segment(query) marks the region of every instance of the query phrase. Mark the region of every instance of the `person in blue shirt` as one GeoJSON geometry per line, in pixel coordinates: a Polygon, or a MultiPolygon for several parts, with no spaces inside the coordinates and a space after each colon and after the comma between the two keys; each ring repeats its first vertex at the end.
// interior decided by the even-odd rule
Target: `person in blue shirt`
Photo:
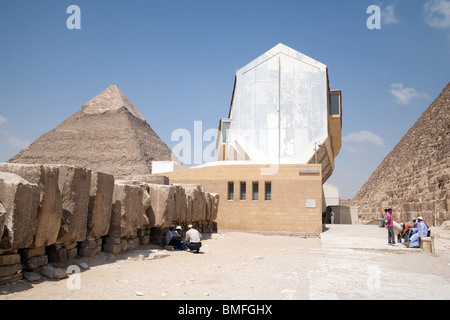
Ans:
{"type": "Polygon", "coordinates": [[[412,229],[413,234],[410,239],[409,247],[412,248],[419,248],[420,246],[420,239],[428,236],[428,228],[426,223],[424,222],[422,217],[417,217],[418,223],[418,227],[412,229]]]}
{"type": "MultiPolygon", "coordinates": [[[[181,245],[182,239],[177,231],[175,231],[175,226],[173,225],[172,224],[166,234],[166,245],[172,246],[176,249],[180,249],[181,245]]],[[[181,227],[178,228],[181,229],[181,227]]]]}
{"type": "Polygon", "coordinates": [[[414,223],[413,228],[418,228],[418,223],[419,223],[417,218],[416,217],[413,217],[412,221],[413,219],[413,225],[414,223]]]}

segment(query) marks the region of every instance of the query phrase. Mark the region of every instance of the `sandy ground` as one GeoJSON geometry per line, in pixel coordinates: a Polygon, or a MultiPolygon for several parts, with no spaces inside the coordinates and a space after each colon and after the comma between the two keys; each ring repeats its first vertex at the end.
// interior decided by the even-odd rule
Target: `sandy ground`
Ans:
{"type": "Polygon", "coordinates": [[[87,263],[90,267],[63,280],[51,280],[44,277],[37,282],[19,281],[0,286],[0,300],[84,300],[89,299],[108,300],[242,300],[343,299],[450,299],[450,261],[423,252],[419,249],[410,249],[401,245],[394,247],[387,245],[387,230],[376,226],[348,225],[327,225],[327,229],[320,238],[308,239],[299,237],[238,232],[222,232],[206,235],[200,254],[183,251],[167,251],[153,245],[141,246],[136,250],[128,251],[117,256],[103,253],[93,258],[76,260],[74,264],[87,263]]]}

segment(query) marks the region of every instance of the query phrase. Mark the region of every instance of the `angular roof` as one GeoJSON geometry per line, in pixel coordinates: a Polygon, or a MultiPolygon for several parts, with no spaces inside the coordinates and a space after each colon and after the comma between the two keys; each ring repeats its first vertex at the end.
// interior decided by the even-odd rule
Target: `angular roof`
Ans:
{"type": "Polygon", "coordinates": [[[25,149],[8,161],[14,163],[37,164],[63,164],[81,166],[94,170],[112,174],[117,177],[126,177],[132,175],[138,175],[151,174],[152,161],[171,161],[180,162],[170,149],[153,130],[142,115],[117,86],[113,85],[82,106],[81,110],[64,121],[55,128],[44,134],[25,149]]]}
{"type": "Polygon", "coordinates": [[[249,63],[237,71],[237,75],[243,74],[254,68],[264,62],[280,54],[287,56],[309,65],[320,70],[325,71],[327,70],[327,66],[324,64],[304,54],[281,43],[280,43],[275,46],[249,63]]]}

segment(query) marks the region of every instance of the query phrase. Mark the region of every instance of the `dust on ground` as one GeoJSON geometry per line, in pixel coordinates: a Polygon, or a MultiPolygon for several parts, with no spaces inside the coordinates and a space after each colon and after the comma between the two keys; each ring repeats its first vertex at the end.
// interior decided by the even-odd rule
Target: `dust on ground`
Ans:
{"type": "Polygon", "coordinates": [[[355,225],[328,225],[318,239],[284,235],[272,235],[244,232],[222,232],[204,235],[203,245],[199,254],[186,251],[167,251],[156,245],[139,246],[136,250],[128,251],[116,256],[104,252],[91,259],[81,258],[71,263],[78,266],[84,261],[89,267],[65,279],[53,280],[43,277],[37,282],[22,280],[0,286],[0,300],[84,300],[88,299],[103,300],[295,300],[318,299],[450,299],[450,261],[416,249],[409,249],[400,244],[396,247],[387,245],[387,230],[377,226],[355,225]]]}

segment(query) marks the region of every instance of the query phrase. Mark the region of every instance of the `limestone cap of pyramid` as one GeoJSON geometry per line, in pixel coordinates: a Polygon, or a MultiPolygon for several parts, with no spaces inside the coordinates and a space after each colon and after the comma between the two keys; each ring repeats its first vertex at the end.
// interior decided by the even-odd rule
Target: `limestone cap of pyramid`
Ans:
{"type": "Polygon", "coordinates": [[[126,108],[132,115],[144,121],[147,121],[142,114],[138,110],[130,101],[117,85],[111,85],[111,86],[86,103],[82,107],[82,111],[86,114],[101,114],[107,112],[114,111],[118,110],[122,108],[126,108]]]}

